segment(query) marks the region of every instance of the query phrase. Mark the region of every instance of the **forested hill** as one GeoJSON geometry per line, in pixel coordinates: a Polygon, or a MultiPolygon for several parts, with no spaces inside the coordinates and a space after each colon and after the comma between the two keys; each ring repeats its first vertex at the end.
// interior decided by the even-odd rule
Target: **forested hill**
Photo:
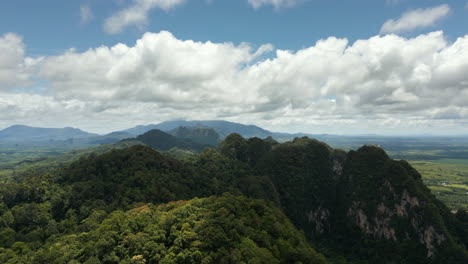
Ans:
{"type": "Polygon", "coordinates": [[[218,134],[213,129],[189,128],[184,128],[180,127],[172,132],[173,135],[157,129],[154,129],[136,137],[135,139],[157,150],[163,151],[176,150],[183,150],[193,152],[199,152],[208,147],[213,147],[217,145],[219,138],[218,134]]]}
{"type": "Polygon", "coordinates": [[[16,243],[9,249],[4,250],[0,257],[6,263],[158,263],[164,264],[179,263],[263,263],[268,264],[291,263],[307,263],[326,264],[325,258],[312,249],[304,237],[278,209],[267,205],[264,201],[247,199],[239,196],[223,195],[225,196],[174,202],[157,206],[144,204],[125,212],[118,210],[108,213],[103,210],[95,210],[75,228],[75,232],[51,237],[37,249],[16,243]],[[21,253],[17,250],[21,246],[21,253]]]}
{"type": "Polygon", "coordinates": [[[251,263],[324,263],[323,259],[312,247],[333,263],[467,263],[467,213],[451,214],[444,204],[437,200],[423,184],[419,173],[406,162],[391,160],[380,147],[368,146],[349,152],[333,149],[321,142],[306,138],[298,138],[290,142],[279,144],[272,139],[264,140],[257,138],[245,139],[237,134],[230,134],[216,149],[208,148],[199,154],[184,160],[178,160],[141,145],[82,158],[61,169],[37,174],[18,175],[15,182],[0,184],[0,263],[251,263]],[[296,228],[302,231],[309,243],[303,237],[296,228]]]}

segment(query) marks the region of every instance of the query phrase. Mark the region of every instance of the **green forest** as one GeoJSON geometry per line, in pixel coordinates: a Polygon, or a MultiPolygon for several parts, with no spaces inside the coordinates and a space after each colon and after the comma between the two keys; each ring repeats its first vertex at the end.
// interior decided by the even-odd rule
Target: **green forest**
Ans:
{"type": "Polygon", "coordinates": [[[129,140],[103,147],[98,152],[86,151],[63,157],[58,163],[40,162],[35,166],[8,173],[0,186],[0,263],[350,263],[468,263],[468,215],[463,209],[454,214],[425,186],[418,171],[405,161],[391,159],[383,149],[377,146],[364,146],[356,150],[346,151],[332,148],[325,143],[304,137],[280,144],[271,138],[244,138],[237,134],[228,135],[218,146],[201,148],[202,144],[185,140],[174,140],[158,130],[139,138],[145,145],[129,140]],[[160,152],[151,135],[165,138],[164,152],[160,152]],[[186,155],[188,151],[200,152],[192,155],[186,155]]]}

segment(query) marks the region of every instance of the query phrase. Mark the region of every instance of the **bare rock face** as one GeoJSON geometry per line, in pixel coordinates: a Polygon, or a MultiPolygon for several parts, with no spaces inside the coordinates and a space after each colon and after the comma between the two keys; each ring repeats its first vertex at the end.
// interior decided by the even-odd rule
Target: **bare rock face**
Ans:
{"type": "Polygon", "coordinates": [[[333,171],[337,176],[341,176],[343,172],[343,167],[339,160],[335,159],[333,161],[333,171]]]}
{"type": "Polygon", "coordinates": [[[330,211],[329,210],[325,208],[319,207],[318,209],[314,211],[315,210],[310,211],[307,215],[308,217],[308,221],[314,224],[315,224],[315,231],[318,233],[324,233],[326,227],[328,228],[329,226],[328,219],[330,215],[330,211]]]}
{"type": "Polygon", "coordinates": [[[420,174],[406,162],[393,160],[378,146],[365,146],[356,151],[345,152],[333,149],[323,143],[305,138],[301,138],[286,144],[275,147],[264,161],[268,164],[262,172],[270,177],[280,197],[281,205],[285,212],[313,243],[319,244],[333,252],[361,260],[365,263],[416,263],[440,263],[441,256],[449,255],[454,252],[463,258],[463,247],[458,247],[448,226],[453,216],[442,203],[438,202],[423,183],[420,174]],[[408,251],[413,259],[406,258],[408,251]]]}
{"type": "Polygon", "coordinates": [[[396,241],[395,229],[391,227],[390,222],[390,218],[393,214],[393,212],[382,204],[379,204],[378,210],[378,214],[374,217],[369,219],[367,215],[364,210],[360,208],[360,202],[354,201],[352,207],[348,210],[347,214],[355,223],[362,231],[371,236],[378,239],[384,239],[396,241]]]}
{"type": "MultiPolygon", "coordinates": [[[[424,258],[430,261],[440,253],[443,248],[450,247],[449,233],[443,223],[427,219],[439,219],[442,209],[435,205],[435,199],[424,185],[419,174],[406,162],[392,160],[379,146],[365,146],[357,151],[352,151],[339,158],[333,153],[331,161],[332,170],[336,188],[336,199],[331,207],[318,207],[307,212],[307,219],[314,228],[315,232],[313,236],[326,237],[335,236],[346,245],[356,245],[353,251],[375,245],[379,248],[383,248],[395,254],[404,254],[406,246],[417,251],[424,258]],[[360,230],[361,234],[355,233],[354,229],[360,230]]],[[[401,263],[389,254],[388,262],[401,263]]]]}
{"type": "Polygon", "coordinates": [[[347,214],[362,231],[371,236],[377,239],[383,239],[397,241],[407,239],[409,234],[405,233],[404,237],[397,238],[395,229],[391,224],[391,220],[394,215],[404,219],[410,224],[414,232],[418,234],[419,242],[425,246],[427,251],[427,257],[430,258],[435,254],[437,246],[441,245],[446,240],[446,236],[442,232],[438,232],[434,226],[426,226],[418,220],[418,216],[413,214],[412,211],[421,205],[417,197],[411,197],[408,191],[404,190],[398,203],[395,203],[393,208],[388,207],[382,202],[378,204],[376,215],[372,218],[369,217],[362,208],[362,203],[357,201],[353,201],[352,205],[348,210],[347,214]]]}
{"type": "Polygon", "coordinates": [[[396,210],[396,214],[399,216],[408,216],[408,210],[413,209],[411,208],[415,207],[419,206],[419,202],[417,198],[418,197],[410,197],[410,196],[407,190],[404,190],[399,203],[394,204],[396,210]]]}
{"type": "Polygon", "coordinates": [[[445,239],[445,235],[437,233],[433,226],[428,227],[430,228],[420,230],[424,232],[420,235],[420,242],[424,244],[426,246],[427,250],[427,257],[429,257],[433,256],[435,252],[436,246],[440,245],[445,239]]]}

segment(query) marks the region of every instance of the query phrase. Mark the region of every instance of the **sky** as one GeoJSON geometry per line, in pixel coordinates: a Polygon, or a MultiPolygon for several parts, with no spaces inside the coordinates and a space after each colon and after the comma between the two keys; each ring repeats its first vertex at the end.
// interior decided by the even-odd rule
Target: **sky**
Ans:
{"type": "Polygon", "coordinates": [[[44,127],[77,127],[90,132],[106,133],[140,125],[172,120],[224,120],[257,125],[277,132],[301,132],[317,134],[371,134],[394,135],[424,134],[441,135],[467,135],[468,128],[468,1],[406,0],[79,0],[16,0],[0,2],[0,129],[16,124],[44,127]]]}

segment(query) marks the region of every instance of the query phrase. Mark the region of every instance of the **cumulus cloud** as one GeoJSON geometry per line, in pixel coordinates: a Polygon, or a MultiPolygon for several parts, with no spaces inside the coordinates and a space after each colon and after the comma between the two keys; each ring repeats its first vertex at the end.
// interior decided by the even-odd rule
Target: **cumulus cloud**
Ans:
{"type": "Polygon", "coordinates": [[[396,20],[391,19],[386,21],[382,26],[379,32],[383,34],[388,33],[400,33],[412,31],[418,29],[434,26],[437,22],[444,18],[448,16],[450,12],[450,7],[446,4],[430,8],[413,10],[405,13],[398,19],[396,20]]]}
{"type": "Polygon", "coordinates": [[[270,5],[277,9],[285,7],[291,7],[296,5],[299,3],[303,2],[305,0],[248,0],[249,3],[252,7],[257,8],[261,8],[259,7],[270,5]]]}
{"type": "Polygon", "coordinates": [[[238,102],[239,89],[250,89],[235,86],[240,72],[245,65],[251,62],[263,53],[271,49],[270,45],[261,46],[256,51],[246,44],[236,46],[231,43],[194,42],[190,40],[184,41],[176,39],[171,33],[164,31],[157,34],[147,33],[131,47],[121,44],[110,47],[101,47],[81,53],[71,51],[59,56],[46,58],[40,72],[42,78],[49,80],[55,93],[60,97],[86,98],[90,97],[104,100],[111,99],[131,99],[137,101],[151,101],[161,103],[173,104],[177,107],[190,107],[189,103],[209,104],[220,100],[238,102]]]}
{"type": "Polygon", "coordinates": [[[200,42],[178,39],[169,32],[158,33],[146,33],[132,46],[120,44],[110,47],[103,46],[82,52],[68,51],[63,54],[44,58],[35,77],[46,80],[48,84],[46,93],[34,96],[25,94],[0,95],[0,110],[11,119],[38,121],[51,116],[56,120],[75,120],[77,126],[101,132],[95,128],[116,130],[138,124],[156,122],[172,119],[225,119],[233,121],[258,124],[276,130],[281,128],[296,131],[335,133],[355,131],[365,132],[389,129],[449,129],[466,132],[468,118],[468,36],[461,37],[451,44],[440,30],[408,39],[394,35],[376,36],[351,43],[346,39],[330,37],[298,51],[276,50],[269,44],[257,47],[247,44],[200,42]]]}
{"type": "Polygon", "coordinates": [[[12,33],[7,33],[0,37],[0,49],[2,52],[2,56],[0,56],[0,90],[17,88],[28,85],[32,68],[38,61],[34,59],[25,57],[25,46],[21,37],[12,33]]]}
{"type": "Polygon", "coordinates": [[[90,22],[93,18],[93,14],[91,9],[89,5],[80,5],[80,18],[81,24],[86,24],[90,22]]]}
{"type": "Polygon", "coordinates": [[[171,9],[184,3],[186,0],[133,0],[132,5],[118,12],[105,20],[104,29],[107,33],[114,34],[119,33],[126,27],[130,25],[142,26],[148,23],[148,17],[151,10],[156,8],[161,9],[165,11],[169,11],[171,9]]]}

